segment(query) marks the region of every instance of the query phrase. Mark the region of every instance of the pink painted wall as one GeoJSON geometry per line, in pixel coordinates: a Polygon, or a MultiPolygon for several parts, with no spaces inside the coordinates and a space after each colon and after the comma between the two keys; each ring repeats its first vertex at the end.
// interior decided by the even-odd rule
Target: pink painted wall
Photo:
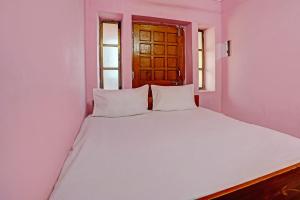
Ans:
{"type": "MultiPolygon", "coordinates": [[[[86,0],[85,11],[85,41],[86,75],[87,82],[86,84],[88,109],[91,109],[92,95],[92,88],[97,87],[97,31],[98,18],[103,16],[113,18],[121,16],[122,32],[122,67],[123,87],[128,89],[132,87],[132,28],[132,15],[163,18],[173,20],[183,21],[191,23],[187,30],[194,36],[189,43],[192,48],[192,55],[189,55],[190,60],[188,63],[193,66],[186,66],[192,69],[187,72],[189,72],[188,77],[192,77],[194,83],[197,84],[198,80],[197,71],[197,31],[198,27],[207,28],[214,28],[216,32],[215,40],[217,46],[217,43],[221,42],[221,4],[216,1],[206,0],[199,1],[195,0],[186,1],[182,0],[166,1],[168,0],[123,0],[121,4],[119,0],[110,0],[108,4],[106,0],[86,0]]],[[[211,92],[206,92],[200,93],[201,105],[218,111],[221,111],[221,59],[216,59],[216,90],[211,92]]]]}
{"type": "Polygon", "coordinates": [[[236,118],[284,132],[300,137],[300,94],[299,90],[300,82],[300,68],[299,64],[300,40],[300,29],[297,23],[300,11],[300,0],[225,0],[223,3],[223,14],[224,40],[232,40],[232,56],[224,60],[223,77],[223,112],[236,118]]]}
{"type": "Polygon", "coordinates": [[[67,153],[78,130],[85,113],[84,29],[84,5],[82,0],[13,0],[0,0],[0,7],[0,128],[0,200],[46,200],[55,182],[67,153]]]}

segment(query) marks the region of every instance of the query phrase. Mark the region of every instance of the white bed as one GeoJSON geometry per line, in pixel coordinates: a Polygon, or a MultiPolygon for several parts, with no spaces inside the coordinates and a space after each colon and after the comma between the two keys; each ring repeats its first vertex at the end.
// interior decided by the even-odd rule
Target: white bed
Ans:
{"type": "Polygon", "coordinates": [[[193,110],[166,112],[152,112],[142,115],[127,117],[115,118],[87,117],[83,125],[71,152],[65,164],[59,179],[49,200],[163,200],[192,200],[231,187],[300,162],[300,139],[275,131],[235,120],[218,113],[202,108],[193,110]]]}

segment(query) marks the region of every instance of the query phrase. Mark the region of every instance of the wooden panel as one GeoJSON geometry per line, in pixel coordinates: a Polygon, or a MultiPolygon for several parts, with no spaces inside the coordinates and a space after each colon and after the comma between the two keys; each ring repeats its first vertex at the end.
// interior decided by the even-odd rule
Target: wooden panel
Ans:
{"type": "Polygon", "coordinates": [[[177,58],[175,57],[171,58],[173,57],[171,57],[167,59],[167,66],[170,67],[177,67],[177,58]]]}
{"type": "Polygon", "coordinates": [[[167,40],[168,42],[177,43],[177,35],[173,33],[168,33],[167,36],[167,40]]]}
{"type": "Polygon", "coordinates": [[[152,71],[148,70],[141,70],[140,73],[140,79],[144,81],[147,81],[152,80],[152,71]]]}
{"type": "Polygon", "coordinates": [[[164,57],[155,57],[153,58],[154,60],[154,68],[164,68],[165,66],[164,61],[165,63],[165,61],[164,57]]]}
{"type": "Polygon", "coordinates": [[[154,42],[164,42],[165,40],[164,34],[165,36],[164,32],[159,32],[155,31],[154,33],[154,37],[152,38],[154,38],[154,42]]]}
{"type": "Polygon", "coordinates": [[[200,105],[199,95],[194,95],[194,98],[196,106],[199,107],[200,105]]]}
{"type": "Polygon", "coordinates": [[[177,76],[178,72],[175,70],[171,70],[173,71],[168,71],[167,74],[168,80],[176,81],[177,80],[177,76]]]}
{"type": "Polygon", "coordinates": [[[155,44],[153,50],[153,54],[156,55],[164,55],[165,53],[165,46],[160,44],[155,44]]]}
{"type": "Polygon", "coordinates": [[[143,57],[145,56],[142,57],[141,55],[140,60],[140,64],[141,68],[151,68],[151,57],[143,57]]]}
{"type": "Polygon", "coordinates": [[[173,45],[168,45],[167,50],[168,55],[175,55],[176,57],[177,53],[177,46],[173,45]]]}
{"type": "Polygon", "coordinates": [[[165,76],[165,72],[161,70],[155,70],[154,75],[154,79],[157,80],[163,80],[165,76]]]}
{"type": "Polygon", "coordinates": [[[140,54],[149,54],[150,56],[151,52],[151,46],[152,45],[148,44],[141,43],[140,46],[140,54]]]}
{"type": "Polygon", "coordinates": [[[170,85],[182,85],[185,78],[184,43],[184,33],[182,28],[178,28],[175,26],[150,25],[139,23],[133,23],[133,36],[134,40],[133,51],[133,73],[134,71],[133,80],[133,87],[138,87],[147,84],[170,85]]]}
{"type": "Polygon", "coordinates": [[[140,35],[139,33],[140,37],[140,41],[151,41],[151,32],[149,31],[140,31],[140,35]]]}

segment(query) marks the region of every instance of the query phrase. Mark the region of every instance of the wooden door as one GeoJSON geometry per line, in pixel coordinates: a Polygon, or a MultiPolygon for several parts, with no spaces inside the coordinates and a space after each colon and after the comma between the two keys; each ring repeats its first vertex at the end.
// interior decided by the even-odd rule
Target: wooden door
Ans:
{"type": "Polygon", "coordinates": [[[182,28],[178,28],[175,26],[151,25],[137,23],[133,23],[133,40],[134,44],[133,55],[133,87],[138,87],[146,84],[169,85],[182,85],[185,77],[184,54],[184,33],[182,28]]]}

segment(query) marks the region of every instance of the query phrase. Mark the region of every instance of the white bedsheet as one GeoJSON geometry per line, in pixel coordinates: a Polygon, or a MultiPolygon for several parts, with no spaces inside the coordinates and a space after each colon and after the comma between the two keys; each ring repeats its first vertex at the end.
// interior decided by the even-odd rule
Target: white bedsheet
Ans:
{"type": "Polygon", "coordinates": [[[143,115],[119,118],[88,117],[83,124],[80,133],[66,162],[60,177],[50,198],[52,200],[189,200],[201,197],[253,179],[296,163],[300,161],[300,139],[275,131],[235,120],[203,108],[194,110],[167,112],[153,112],[143,115]]]}

